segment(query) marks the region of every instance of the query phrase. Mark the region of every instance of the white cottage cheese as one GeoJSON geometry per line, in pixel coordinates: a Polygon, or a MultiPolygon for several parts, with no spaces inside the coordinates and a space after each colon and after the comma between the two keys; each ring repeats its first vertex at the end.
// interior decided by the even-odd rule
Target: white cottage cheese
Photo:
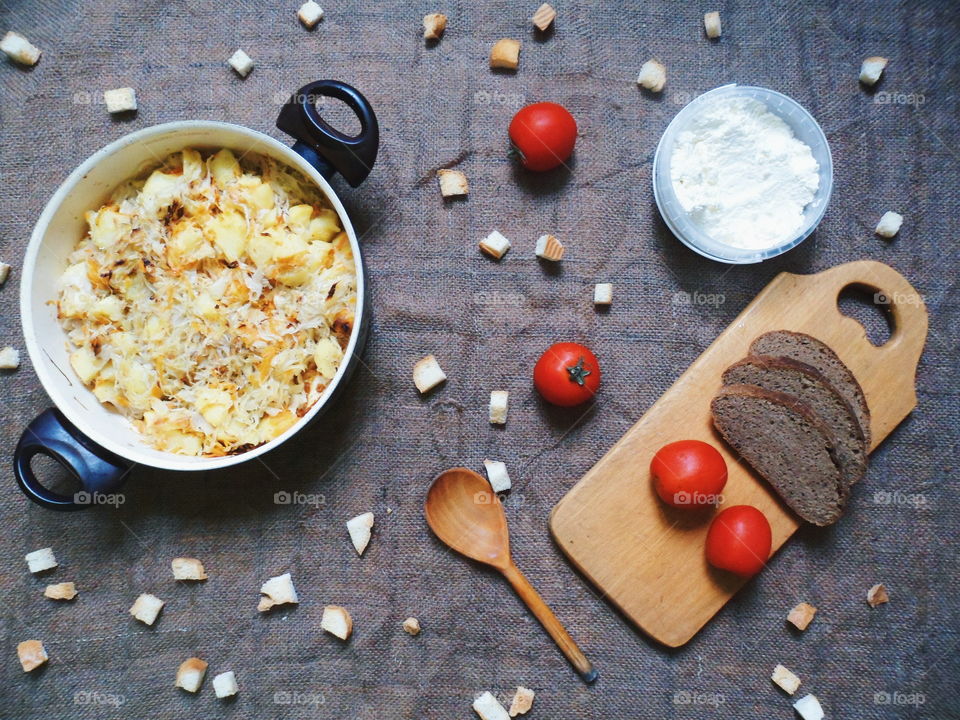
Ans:
{"type": "Polygon", "coordinates": [[[692,221],[716,241],[738,248],[763,250],[787,241],[802,228],[804,208],[813,200],[819,185],[818,166],[810,147],[795,137],[790,127],[762,102],[751,98],[723,98],[706,105],[678,135],[671,159],[671,180],[678,199],[692,221]]]}

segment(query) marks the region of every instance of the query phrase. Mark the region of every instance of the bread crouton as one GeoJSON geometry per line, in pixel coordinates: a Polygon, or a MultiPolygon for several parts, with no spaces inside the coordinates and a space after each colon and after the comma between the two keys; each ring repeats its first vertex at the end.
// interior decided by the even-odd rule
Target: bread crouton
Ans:
{"type": "Polygon", "coordinates": [[[30,573],[37,573],[59,566],[51,548],[44,548],[28,553],[25,557],[30,573]]]}
{"type": "Polygon", "coordinates": [[[236,695],[239,690],[234,671],[228,671],[214,676],[212,683],[216,697],[223,698],[236,695]]]}
{"type": "Polygon", "coordinates": [[[257,607],[258,611],[265,612],[278,605],[287,604],[297,604],[299,600],[289,572],[285,574],[271,578],[261,585],[260,593],[266,597],[261,597],[257,607]]]}
{"type": "Polygon", "coordinates": [[[718,11],[704,13],[704,25],[706,36],[711,39],[715,39],[721,37],[721,24],[720,15],[718,11]]]}
{"type": "Polygon", "coordinates": [[[28,41],[26,37],[13,31],[8,31],[0,42],[0,50],[4,53],[12,60],[22,65],[31,66],[35,65],[39,60],[42,53],[39,49],[28,41]]]}
{"type": "Polygon", "coordinates": [[[872,607],[876,607],[881,604],[889,602],[889,597],[885,587],[883,584],[876,584],[869,589],[866,596],[868,604],[872,607]]]}
{"type": "Polygon", "coordinates": [[[428,355],[415,364],[413,372],[413,380],[418,391],[422,394],[427,392],[442,383],[446,381],[447,377],[439,365],[434,355],[428,355]]]}
{"type": "Polygon", "coordinates": [[[895,237],[901,228],[903,220],[903,216],[895,212],[887,211],[881,218],[875,230],[876,235],[889,239],[895,237]]]}
{"type": "Polygon", "coordinates": [[[320,5],[313,0],[308,0],[308,2],[303,3],[299,9],[297,15],[302,24],[309,29],[313,29],[324,17],[324,13],[320,5]]]}
{"type": "Polygon", "coordinates": [[[466,196],[468,193],[468,182],[464,173],[459,171],[447,169],[439,169],[437,173],[441,193],[442,197],[466,196]]]}
{"type": "Polygon", "coordinates": [[[491,391],[490,395],[489,412],[489,422],[492,424],[497,424],[501,425],[506,424],[507,419],[509,391],[491,391]]]}
{"type": "Polygon", "coordinates": [[[371,512],[366,512],[347,521],[346,525],[352,543],[359,556],[362,555],[370,540],[374,523],[374,514],[371,512]]]}
{"type": "Polygon", "coordinates": [[[775,667],[771,676],[771,680],[788,694],[793,695],[799,687],[801,683],[799,678],[782,664],[775,665],[775,667]]]}
{"type": "Polygon", "coordinates": [[[543,3],[535,12],[531,19],[532,22],[537,29],[542,32],[546,31],[554,21],[557,15],[556,11],[549,3],[543,3]]]}
{"type": "Polygon", "coordinates": [[[135,601],[129,612],[133,617],[147,625],[152,625],[155,621],[165,603],[154,595],[147,593],[142,593],[135,601]]]}
{"type": "Polygon", "coordinates": [[[479,242],[479,247],[481,251],[496,259],[500,259],[510,249],[511,245],[510,241],[498,231],[494,230],[489,235],[479,242]]]}
{"type": "Polygon", "coordinates": [[[241,49],[237,49],[233,55],[229,58],[228,63],[241,77],[246,77],[254,67],[252,59],[241,49]]]}
{"type": "Polygon", "coordinates": [[[444,33],[447,23],[447,16],[441,13],[432,13],[424,16],[423,21],[424,32],[423,33],[424,39],[430,41],[439,41],[444,33]]]}
{"type": "Polygon", "coordinates": [[[129,87],[124,87],[105,91],[103,97],[108,112],[112,114],[117,113],[137,111],[137,104],[135,90],[129,87]]]}
{"type": "Polygon", "coordinates": [[[801,602],[794,607],[789,613],[787,617],[788,622],[792,623],[796,628],[802,631],[807,628],[817,612],[817,608],[805,602],[801,602]]]}
{"type": "Polygon", "coordinates": [[[659,92],[663,90],[666,82],[666,71],[665,66],[655,60],[650,59],[642,65],[637,78],[637,83],[641,86],[652,92],[659,92]]]}
{"type": "Polygon", "coordinates": [[[509,713],[510,717],[515,717],[526,713],[531,709],[535,696],[535,692],[531,689],[522,686],[518,686],[509,709],[509,713]]]}
{"type": "Polygon", "coordinates": [[[62,582],[62,583],[47,585],[44,591],[44,596],[50,599],[59,600],[64,600],[68,601],[73,599],[78,595],[74,582],[62,582]]]}
{"type": "Polygon", "coordinates": [[[39,667],[48,661],[49,657],[41,641],[37,640],[28,640],[19,643],[17,647],[17,652],[20,663],[24,672],[29,672],[39,667]]]}
{"type": "Polygon", "coordinates": [[[860,82],[868,86],[874,86],[879,80],[888,62],[887,58],[876,56],[865,58],[862,63],[859,76],[860,82]]]}
{"type": "Polygon", "coordinates": [[[511,488],[511,481],[505,463],[498,461],[483,460],[484,464],[489,482],[490,482],[492,490],[496,493],[504,492],[511,488]]]}
{"type": "Polygon", "coordinates": [[[171,564],[174,580],[200,581],[208,579],[202,564],[198,559],[180,557],[172,559],[171,564]]]}
{"type": "Polygon", "coordinates": [[[347,610],[341,606],[329,605],[324,608],[321,620],[321,628],[327,632],[335,636],[344,641],[348,639],[352,633],[353,627],[353,622],[351,617],[347,610]]]}
{"type": "Polygon", "coordinates": [[[544,234],[539,237],[536,244],[535,252],[536,256],[554,262],[559,262],[563,257],[565,249],[561,242],[554,236],[549,234],[544,234]]]}
{"type": "Polygon", "coordinates": [[[176,675],[175,686],[183,689],[194,694],[199,690],[204,678],[209,663],[195,657],[191,657],[180,664],[176,675]]]}
{"type": "Polygon", "coordinates": [[[508,38],[503,38],[498,41],[492,46],[490,54],[490,68],[516,70],[519,64],[519,56],[521,48],[521,42],[517,40],[508,38]]]}
{"type": "Polygon", "coordinates": [[[475,699],[472,706],[475,711],[482,720],[509,720],[509,716],[507,712],[495,697],[488,691],[486,691],[475,699]]]}

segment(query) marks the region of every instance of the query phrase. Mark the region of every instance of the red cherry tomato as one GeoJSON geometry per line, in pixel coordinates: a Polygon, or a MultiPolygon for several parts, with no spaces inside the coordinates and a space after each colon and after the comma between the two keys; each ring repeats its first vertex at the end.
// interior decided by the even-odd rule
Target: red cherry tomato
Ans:
{"type": "Polygon", "coordinates": [[[650,468],[656,492],[664,502],[674,507],[696,509],[715,504],[719,501],[719,495],[727,480],[727,466],[721,454],[710,444],[697,440],[684,440],[671,443],[659,449],[651,461],[650,468]]]}
{"type": "Polygon", "coordinates": [[[765,564],[770,554],[772,542],[772,534],[770,525],[763,513],[753,506],[741,505],[729,507],[717,514],[709,528],[706,540],[706,556],[709,563],[715,567],[746,577],[756,574],[765,564]]]}
{"type": "Polygon", "coordinates": [[[557,167],[567,161],[573,151],[577,135],[577,127],[575,119],[562,105],[549,102],[542,102],[526,106],[517,112],[509,127],[509,135],[512,145],[519,152],[524,167],[534,171],[546,171],[557,167]]]}
{"type": "Polygon", "coordinates": [[[578,405],[590,400],[599,389],[601,376],[599,364],[593,353],[586,347],[577,343],[563,342],[553,345],[545,351],[536,364],[534,370],[534,383],[537,390],[545,400],[555,405],[566,407],[578,405]]]}

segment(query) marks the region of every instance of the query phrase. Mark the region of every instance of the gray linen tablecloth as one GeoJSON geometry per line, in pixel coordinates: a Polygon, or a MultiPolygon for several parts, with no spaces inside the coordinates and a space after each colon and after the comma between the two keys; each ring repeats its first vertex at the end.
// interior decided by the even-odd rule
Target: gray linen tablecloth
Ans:
{"type": "MultiPolygon", "coordinates": [[[[372,295],[373,325],[366,357],[343,399],[318,423],[260,461],[201,475],[135,469],[120,505],[64,515],[38,508],[19,494],[7,463],[0,517],[0,716],[7,718],[471,718],[471,699],[485,688],[507,701],[518,683],[538,691],[531,718],[791,718],[791,700],[768,680],[774,664],[785,663],[821,699],[829,718],[958,718],[958,582],[957,399],[958,83],[960,23],[957,3],[944,1],[557,3],[556,32],[537,39],[528,22],[537,2],[336,2],[313,33],[299,25],[292,2],[0,1],[0,31],[19,30],[45,52],[32,70],[0,61],[0,258],[15,267],[1,294],[0,343],[23,349],[17,297],[23,251],[40,212],[59,182],[92,151],[133,130],[177,119],[213,119],[244,125],[286,140],[273,126],[282,99],[307,81],[327,77],[354,83],[373,102],[381,122],[382,146],[374,172],[359,190],[335,183],[362,239],[372,295]],[[567,564],[547,534],[547,514],[564,493],[655,400],[778,271],[812,272],[860,257],[886,261],[905,274],[924,295],[931,315],[930,337],[917,376],[919,407],[874,454],[868,479],[855,489],[847,517],[828,530],[804,530],[685,648],[667,652],[631,627],[567,564]],[[834,198],[818,232],[797,250],[760,266],[728,267],[702,259],[671,238],[654,206],[649,177],[655,144],[672,116],[693,96],[731,81],[786,92],[812,111],[829,137],[835,164],[834,198]],[[425,490],[435,473],[454,464],[480,469],[485,456],[506,461],[515,484],[507,508],[517,561],[601,671],[596,686],[585,687],[500,577],[449,552],[428,532],[421,513],[425,490]],[[516,170],[506,155],[506,126],[518,106],[545,99],[561,102],[575,114],[581,131],[571,171],[535,177],[516,170]],[[587,414],[545,408],[530,387],[532,362],[549,343],[562,339],[584,340],[599,354],[605,371],[602,397],[587,414]],[[261,617],[255,609],[261,582],[289,570],[302,599],[299,606],[261,617]],[[410,383],[413,362],[435,352],[450,378],[444,388],[422,399],[410,383]],[[490,44],[505,35],[524,40],[519,73],[492,74],[486,64],[490,44]],[[196,697],[173,688],[176,667],[193,654],[211,663],[207,683],[196,697]],[[470,199],[444,205],[433,172],[453,163],[470,177],[470,199]],[[355,618],[355,635],[346,645],[319,630],[326,603],[344,604],[355,618]],[[373,541],[362,559],[350,547],[343,521],[367,509],[378,515],[373,541]],[[533,258],[534,239],[549,229],[569,245],[560,270],[546,273],[533,258]],[[634,81],[641,62],[661,58],[670,78],[661,98],[640,93],[634,81]],[[110,117],[100,101],[104,89],[134,86],[141,107],[134,117],[110,117]],[[173,583],[168,563],[178,554],[202,558],[211,578],[191,586],[173,583]],[[52,659],[42,672],[22,674],[14,647],[29,637],[43,640],[52,659]],[[147,590],[168,603],[154,628],[139,624],[126,613],[136,595],[147,590]],[[496,227],[516,243],[501,264],[478,255],[475,242],[496,227]],[[875,95],[857,85],[860,60],[875,53],[891,59],[875,95]],[[799,636],[784,627],[785,612],[804,598],[821,608],[809,631],[799,636]],[[488,391],[511,389],[510,423],[501,431],[486,422],[488,391]],[[451,16],[443,42],[425,48],[419,27],[424,13],[440,10],[451,16]],[[51,545],[61,565],[47,577],[30,576],[22,555],[51,545]],[[232,703],[215,700],[209,677],[233,669],[242,690],[232,703]],[[878,217],[889,208],[905,215],[903,230],[891,243],[873,236],[878,217]],[[81,596],[69,605],[42,598],[45,583],[75,580],[81,596]],[[590,293],[598,280],[615,283],[615,302],[608,314],[594,311],[590,293]],[[257,62],[251,76],[241,80],[224,62],[240,46],[257,62]],[[702,12],[720,9],[724,36],[716,43],[703,38],[702,12]],[[864,591],[878,581],[889,587],[891,603],[870,610],[864,591]],[[722,294],[722,303],[687,304],[678,293],[722,294]],[[419,616],[424,632],[414,639],[399,629],[406,616],[419,616]],[[303,493],[304,504],[275,504],[280,491],[303,493]]],[[[20,370],[0,376],[3,404],[0,445],[9,458],[24,426],[50,403],[26,358],[20,370]]],[[[878,337],[884,328],[872,308],[850,303],[878,337]]]]}

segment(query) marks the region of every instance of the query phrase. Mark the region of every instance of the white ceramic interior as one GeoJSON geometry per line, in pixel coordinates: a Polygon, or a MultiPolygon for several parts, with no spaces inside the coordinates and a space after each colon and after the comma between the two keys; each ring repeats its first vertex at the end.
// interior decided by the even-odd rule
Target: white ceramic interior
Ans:
{"type": "Polygon", "coordinates": [[[202,121],[182,121],[155,126],[126,135],[96,152],[72,172],[48,202],[33,231],[24,261],[21,288],[21,313],[26,345],[32,363],[48,395],[67,418],[94,442],[135,463],[171,470],[196,471],[221,468],[247,461],[273,449],[308,424],[339,385],[355,349],[361,325],[365,290],[358,241],[353,227],[341,203],[329,183],[295,151],[263,133],[232,124],[202,121]],[[241,454],[215,458],[181,456],[152,448],[123,416],[101,404],[75,375],[69,363],[67,336],[56,318],[55,304],[59,277],[66,268],[68,256],[87,231],[84,212],[100,207],[121,182],[147,172],[170,154],[185,148],[229,148],[239,156],[248,151],[268,156],[300,171],[321,189],[339,215],[342,226],[348,235],[357,267],[356,277],[357,289],[356,319],[343,362],[331,383],[311,410],[284,434],[263,445],[241,454]]]}
{"type": "Polygon", "coordinates": [[[700,95],[683,108],[673,119],[662,136],[655,153],[653,171],[653,189],[657,205],[665,222],[679,240],[696,252],[711,259],[733,264],[754,263],[777,256],[797,246],[812,233],[823,217],[832,194],[833,176],[832,156],[827,140],[820,126],[808,111],[788,96],[766,88],[731,84],[717,88],[700,95]],[[689,218],[674,191],[670,171],[671,160],[677,137],[704,105],[725,97],[748,97],[761,101],[790,127],[796,137],[810,147],[814,158],[819,165],[820,184],[814,198],[804,209],[802,226],[794,235],[776,246],[760,250],[734,247],[713,239],[689,218]]]}

